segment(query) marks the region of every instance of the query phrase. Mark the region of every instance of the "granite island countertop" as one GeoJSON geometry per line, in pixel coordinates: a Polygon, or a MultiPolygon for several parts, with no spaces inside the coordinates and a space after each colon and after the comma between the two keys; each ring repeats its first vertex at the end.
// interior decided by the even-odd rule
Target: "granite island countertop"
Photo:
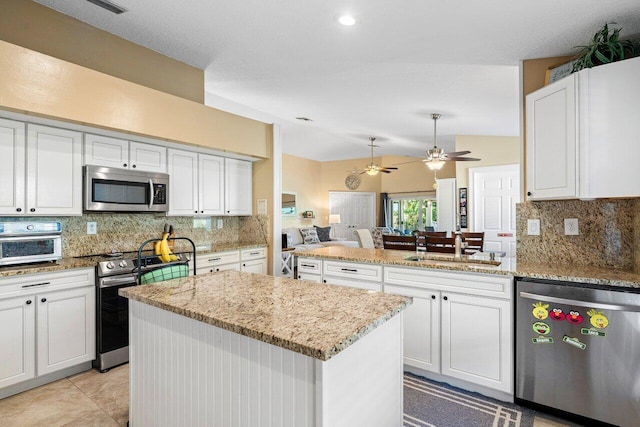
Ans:
{"type": "MultiPolygon", "coordinates": [[[[92,268],[96,267],[96,260],[84,257],[65,257],[56,261],[49,262],[31,263],[0,267],[0,278],[6,277],[58,271],[73,269],[84,268],[92,268]]],[[[248,249],[269,246],[265,243],[247,242],[229,242],[225,243],[219,243],[206,247],[196,247],[196,255],[202,255],[235,250],[248,249]]]]}
{"type": "Polygon", "coordinates": [[[412,302],[412,298],[352,288],[320,284],[299,280],[234,271],[224,271],[120,289],[121,296],[169,311],[324,361],[334,356],[400,312],[412,302]]]}
{"type": "Polygon", "coordinates": [[[496,258],[493,263],[486,254],[480,254],[462,257],[462,262],[454,261],[453,255],[449,254],[431,253],[382,249],[349,248],[336,246],[331,246],[308,251],[296,252],[296,256],[313,258],[377,264],[395,265],[418,268],[426,268],[506,275],[520,277],[588,283],[610,286],[640,288],[640,273],[632,271],[600,267],[559,264],[518,263],[515,258],[496,258]],[[405,258],[417,255],[428,258],[420,261],[410,261],[405,258]]]}

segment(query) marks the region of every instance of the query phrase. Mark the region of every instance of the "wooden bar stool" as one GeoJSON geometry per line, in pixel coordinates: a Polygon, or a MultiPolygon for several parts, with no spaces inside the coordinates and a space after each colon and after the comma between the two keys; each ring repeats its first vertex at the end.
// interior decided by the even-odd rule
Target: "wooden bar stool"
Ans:
{"type": "Polygon", "coordinates": [[[383,245],[384,249],[390,249],[412,251],[416,251],[416,236],[405,236],[387,235],[383,235],[383,245]]]}

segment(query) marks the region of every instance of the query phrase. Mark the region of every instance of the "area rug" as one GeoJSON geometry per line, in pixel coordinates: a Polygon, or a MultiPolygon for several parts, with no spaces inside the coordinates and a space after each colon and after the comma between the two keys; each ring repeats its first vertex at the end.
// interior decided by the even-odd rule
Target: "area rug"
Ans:
{"type": "Polygon", "coordinates": [[[533,427],[535,411],[513,404],[489,398],[477,393],[467,391],[442,383],[429,380],[409,373],[404,373],[404,426],[419,427],[533,427]]]}

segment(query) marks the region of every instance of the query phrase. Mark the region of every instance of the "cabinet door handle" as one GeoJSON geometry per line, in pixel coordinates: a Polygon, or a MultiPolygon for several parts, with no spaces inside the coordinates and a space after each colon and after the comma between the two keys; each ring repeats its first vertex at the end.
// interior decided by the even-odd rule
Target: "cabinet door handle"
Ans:
{"type": "Polygon", "coordinates": [[[243,263],[243,267],[246,267],[246,264],[243,263]]]}
{"type": "Polygon", "coordinates": [[[341,268],[341,271],[347,272],[351,272],[356,273],[359,271],[357,269],[341,268]]]}
{"type": "Polygon", "coordinates": [[[26,303],[28,305],[29,305],[33,302],[31,300],[27,300],[26,303]]]}
{"type": "Polygon", "coordinates": [[[447,298],[449,297],[445,296],[442,298],[446,301],[449,299],[447,298]]]}
{"type": "Polygon", "coordinates": [[[124,162],[123,167],[127,167],[127,163],[125,163],[124,162]]]}
{"type": "Polygon", "coordinates": [[[42,298],[41,301],[43,303],[44,303],[48,300],[46,298],[42,298]]]}
{"type": "Polygon", "coordinates": [[[323,283],[327,283],[327,280],[325,279],[323,279],[323,283]]]}
{"type": "Polygon", "coordinates": [[[532,192],[528,191],[527,194],[527,196],[532,196],[532,192]]]}
{"type": "Polygon", "coordinates": [[[311,268],[315,268],[315,265],[305,264],[304,263],[300,265],[303,267],[311,268]]]}
{"type": "Polygon", "coordinates": [[[132,168],[136,168],[138,166],[134,164],[133,163],[132,168]]]}
{"type": "Polygon", "coordinates": [[[249,255],[258,255],[261,253],[259,252],[250,252],[249,255]]]}
{"type": "Polygon", "coordinates": [[[25,285],[22,285],[22,288],[26,288],[40,286],[48,285],[51,283],[49,282],[43,282],[39,283],[25,285]]]}
{"type": "Polygon", "coordinates": [[[436,295],[432,295],[432,299],[436,300],[434,299],[436,299],[436,295]]]}
{"type": "Polygon", "coordinates": [[[35,208],[31,208],[30,211],[30,212],[34,212],[37,210],[35,208]]]}
{"type": "Polygon", "coordinates": [[[197,210],[193,212],[197,214],[199,212],[197,210]]]}
{"type": "Polygon", "coordinates": [[[22,208],[17,208],[16,210],[17,212],[21,212],[22,210],[22,208]]]}
{"type": "Polygon", "coordinates": [[[212,261],[218,261],[222,259],[219,257],[215,258],[214,258],[207,260],[211,262],[212,261]]]}

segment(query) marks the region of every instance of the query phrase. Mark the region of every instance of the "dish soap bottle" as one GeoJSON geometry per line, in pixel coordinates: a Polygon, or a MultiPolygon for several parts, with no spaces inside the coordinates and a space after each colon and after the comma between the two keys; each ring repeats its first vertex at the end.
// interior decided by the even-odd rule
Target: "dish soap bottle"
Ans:
{"type": "Polygon", "coordinates": [[[457,258],[461,258],[462,250],[462,242],[460,233],[456,233],[455,240],[455,248],[454,257],[457,258]]]}

